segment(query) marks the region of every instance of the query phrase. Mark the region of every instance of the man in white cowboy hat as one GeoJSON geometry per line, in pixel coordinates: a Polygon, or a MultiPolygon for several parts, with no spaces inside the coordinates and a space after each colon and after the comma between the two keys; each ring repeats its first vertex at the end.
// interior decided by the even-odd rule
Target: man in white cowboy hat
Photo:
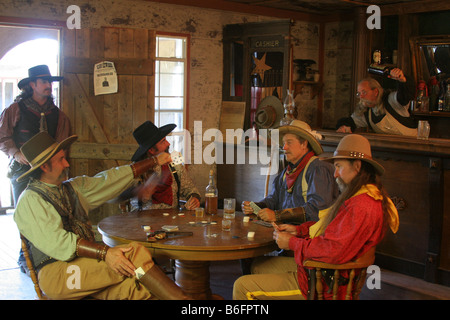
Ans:
{"type": "Polygon", "coordinates": [[[21,151],[32,167],[18,179],[31,176],[29,184],[20,197],[14,215],[14,219],[22,236],[27,239],[34,268],[38,273],[39,284],[42,291],[51,299],[79,299],[89,296],[99,299],[183,299],[187,298],[180,288],[161,271],[154,263],[150,252],[140,244],[134,243],[122,246],[110,247],[96,242],[88,216],[88,212],[109,200],[116,197],[127,188],[136,183],[138,176],[156,166],[163,165],[171,161],[170,154],[162,153],[155,157],[103,171],[93,177],[81,176],[66,180],[69,165],[66,159],[66,151],[78,136],[72,136],[58,143],[47,132],[40,132],[23,145],[21,151]],[[68,272],[72,266],[76,266],[79,271],[80,287],[67,286],[74,272],[68,272]],[[136,285],[135,270],[143,270],[137,279],[143,286],[136,285]]]}
{"type": "MultiPolygon", "coordinates": [[[[52,82],[62,80],[62,77],[51,76],[48,66],[44,65],[39,65],[28,69],[29,76],[19,81],[18,86],[23,92],[17,97],[15,102],[5,109],[0,116],[0,150],[6,154],[10,159],[8,175],[11,181],[12,190],[15,206],[19,196],[26,187],[28,183],[28,179],[24,179],[19,182],[15,180],[30,168],[29,164],[21,152],[20,147],[33,136],[39,132],[44,131],[48,132],[55,140],[59,142],[69,137],[71,130],[70,122],[68,118],[54,103],[52,96],[52,82]]],[[[21,250],[18,263],[22,271],[26,271],[24,258],[21,250]]]]}
{"type": "MultiPolygon", "coordinates": [[[[132,199],[131,203],[134,208],[142,209],[145,208],[152,209],[169,208],[179,208],[179,201],[186,201],[184,207],[190,211],[200,206],[201,195],[188,174],[185,167],[181,164],[174,164],[170,163],[159,167],[155,171],[159,181],[156,187],[152,186],[144,189],[148,192],[143,191],[140,196],[132,199]]],[[[146,121],[134,130],[133,135],[139,145],[131,160],[136,161],[154,157],[163,152],[168,152],[170,144],[167,140],[166,136],[175,129],[176,124],[168,124],[159,128],[150,121],[146,121]]],[[[148,179],[148,174],[143,175],[144,180],[148,179]]],[[[122,197],[126,198],[127,191],[122,197]]]]}
{"type": "MultiPolygon", "coordinates": [[[[331,164],[322,161],[317,156],[324,152],[317,139],[319,135],[311,129],[307,123],[299,120],[294,120],[288,125],[279,127],[280,144],[283,148],[288,166],[274,179],[270,195],[264,199],[256,203],[261,209],[257,215],[265,221],[290,222],[301,223],[305,221],[317,221],[319,211],[332,205],[339,192],[338,187],[333,176],[333,168],[331,164]]],[[[254,213],[248,201],[242,201],[242,211],[246,214],[254,213]]]]}
{"type": "MultiPolygon", "coordinates": [[[[383,239],[388,225],[394,233],[398,231],[399,221],[397,209],[387,194],[380,181],[380,177],[384,172],[384,168],[372,158],[371,150],[369,141],[363,136],[353,134],[344,137],[340,142],[333,156],[327,160],[334,163],[335,171],[334,176],[342,182],[346,187],[330,209],[322,212],[319,222],[310,221],[297,226],[285,224],[279,226],[279,230],[274,230],[274,238],[280,248],[292,250],[295,257],[262,257],[255,261],[252,267],[252,274],[240,278],[234,283],[233,299],[290,299],[303,300],[307,298],[308,289],[308,278],[307,271],[303,266],[304,261],[310,259],[332,264],[341,264],[356,260],[378,244],[383,239]]],[[[324,288],[324,299],[330,299],[333,295],[328,292],[330,280],[324,276],[322,280],[324,288]]],[[[338,290],[338,298],[341,299],[346,295],[345,276],[338,290]]]]}

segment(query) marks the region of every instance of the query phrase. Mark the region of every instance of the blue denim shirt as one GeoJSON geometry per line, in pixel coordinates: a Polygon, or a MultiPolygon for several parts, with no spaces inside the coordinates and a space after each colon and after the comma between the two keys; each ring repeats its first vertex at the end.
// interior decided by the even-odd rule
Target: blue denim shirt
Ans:
{"type": "Polygon", "coordinates": [[[319,221],[318,212],[321,210],[330,207],[339,195],[339,189],[334,177],[334,168],[332,164],[321,160],[317,158],[311,162],[306,171],[306,180],[308,187],[306,197],[307,199],[306,204],[302,195],[302,178],[305,172],[302,172],[295,181],[292,193],[288,193],[286,182],[283,177],[287,169],[286,167],[280,174],[276,176],[272,184],[271,193],[264,199],[260,201],[273,210],[301,207],[305,208],[306,218],[307,221],[319,221]]]}

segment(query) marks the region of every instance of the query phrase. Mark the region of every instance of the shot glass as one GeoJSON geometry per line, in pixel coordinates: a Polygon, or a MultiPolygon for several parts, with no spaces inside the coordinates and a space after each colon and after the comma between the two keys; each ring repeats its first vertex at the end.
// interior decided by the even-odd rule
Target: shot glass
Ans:
{"type": "Polygon", "coordinates": [[[202,219],[204,216],[204,208],[200,207],[199,207],[195,209],[195,215],[197,219],[202,219]]]}
{"type": "Polygon", "coordinates": [[[222,222],[222,230],[225,231],[230,231],[231,227],[231,222],[233,222],[229,219],[223,219],[222,222]]]}

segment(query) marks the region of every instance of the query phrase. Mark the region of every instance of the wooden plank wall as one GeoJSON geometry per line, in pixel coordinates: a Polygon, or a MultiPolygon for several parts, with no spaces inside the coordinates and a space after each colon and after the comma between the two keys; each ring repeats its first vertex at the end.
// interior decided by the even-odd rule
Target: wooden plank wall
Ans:
{"type": "MultiPolygon", "coordinates": [[[[109,28],[64,30],[62,42],[63,49],[62,68],[64,78],[62,96],[62,109],[69,117],[72,125],[73,133],[79,136],[78,141],[72,145],[70,154],[71,176],[87,175],[92,176],[101,171],[119,165],[130,163],[131,157],[138,147],[132,134],[133,130],[145,121],[154,118],[154,99],[155,91],[154,68],[155,46],[155,32],[143,29],[109,28]],[[94,64],[102,61],[110,61],[114,62],[118,77],[118,93],[94,96],[93,76],[94,64]]],[[[105,204],[89,214],[94,225],[107,215],[118,213],[118,205],[105,204]]]]}
{"type": "Polygon", "coordinates": [[[78,143],[73,146],[71,153],[72,175],[86,174],[91,175],[115,165],[127,163],[137,146],[132,134],[133,130],[147,119],[153,119],[154,113],[154,76],[155,32],[143,29],[107,28],[91,29],[65,30],[63,37],[63,67],[65,79],[64,84],[62,110],[68,114],[73,127],[73,132],[79,136],[78,143]],[[94,96],[93,73],[94,64],[105,60],[114,62],[118,75],[118,93],[94,96]],[[112,153],[109,148],[101,147],[102,155],[98,154],[98,146],[89,145],[93,144],[114,145],[116,152],[112,153]]]}

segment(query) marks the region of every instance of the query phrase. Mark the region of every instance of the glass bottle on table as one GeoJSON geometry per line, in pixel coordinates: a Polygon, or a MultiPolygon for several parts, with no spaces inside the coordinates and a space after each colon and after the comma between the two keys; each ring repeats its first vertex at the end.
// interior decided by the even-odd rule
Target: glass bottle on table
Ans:
{"type": "Polygon", "coordinates": [[[210,215],[214,215],[217,214],[218,204],[218,190],[214,180],[213,170],[210,170],[209,179],[209,183],[206,188],[205,193],[205,213],[210,215]]]}

